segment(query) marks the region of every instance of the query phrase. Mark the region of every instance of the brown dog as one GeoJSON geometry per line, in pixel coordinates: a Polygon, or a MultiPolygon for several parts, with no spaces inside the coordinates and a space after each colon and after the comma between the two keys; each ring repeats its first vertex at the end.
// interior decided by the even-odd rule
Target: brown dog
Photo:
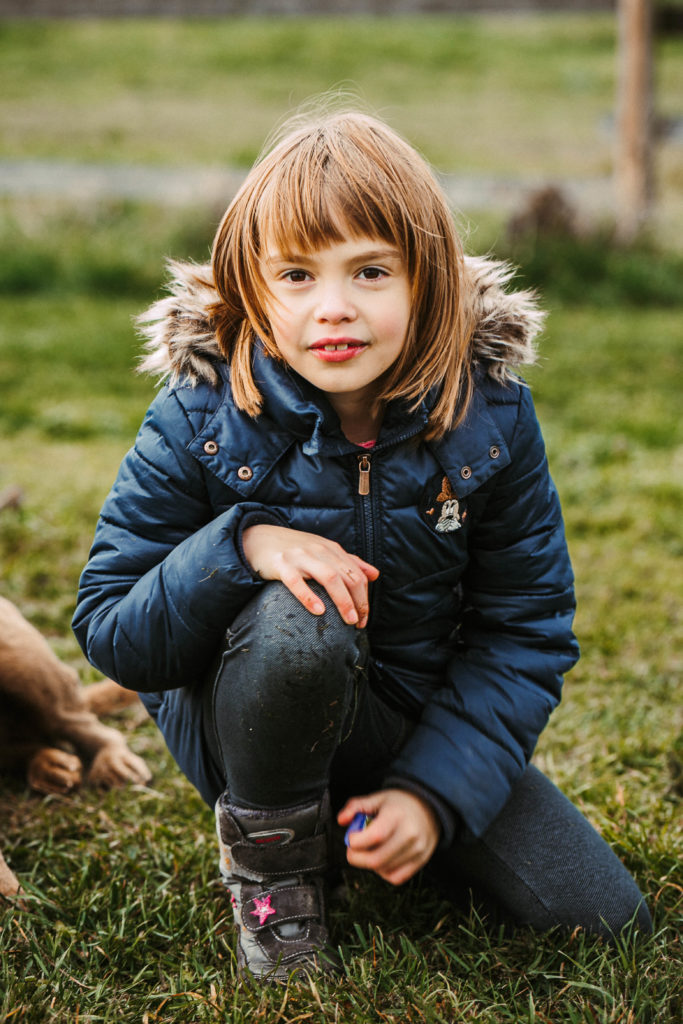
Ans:
{"type": "MultiPolygon", "coordinates": [[[[84,776],[89,783],[107,788],[131,782],[145,784],[152,777],[143,760],[130,751],[121,733],[102,724],[95,715],[135,701],[137,697],[108,680],[85,687],[81,686],[76,672],[58,659],[44,638],[9,601],[0,596],[0,773],[23,773],[32,788],[44,793],[66,793],[80,784],[84,776]]],[[[16,895],[18,884],[0,852],[0,895],[16,895]]]]}

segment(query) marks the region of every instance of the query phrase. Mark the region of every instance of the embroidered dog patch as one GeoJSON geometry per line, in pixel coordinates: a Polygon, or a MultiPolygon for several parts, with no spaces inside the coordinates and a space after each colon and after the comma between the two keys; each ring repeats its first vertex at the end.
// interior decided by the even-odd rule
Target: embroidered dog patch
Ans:
{"type": "Polygon", "coordinates": [[[438,533],[449,533],[459,530],[462,526],[467,516],[467,511],[463,503],[456,496],[447,477],[443,476],[440,481],[440,485],[436,482],[430,485],[423,496],[420,509],[421,514],[425,521],[438,533]]]}

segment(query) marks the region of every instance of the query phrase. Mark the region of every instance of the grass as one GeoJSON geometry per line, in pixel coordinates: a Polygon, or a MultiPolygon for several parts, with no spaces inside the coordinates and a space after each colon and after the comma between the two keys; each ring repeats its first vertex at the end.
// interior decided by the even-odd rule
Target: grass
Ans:
{"type": "MultiPolygon", "coordinates": [[[[447,168],[506,169],[519,155],[532,170],[561,155],[548,149],[550,137],[542,130],[520,134],[514,130],[536,106],[536,95],[544,91],[544,121],[563,154],[583,163],[582,143],[594,142],[598,118],[612,108],[614,27],[611,19],[541,19],[394,17],[378,22],[366,19],[223,19],[219,21],[99,22],[48,24],[3,23],[0,39],[0,110],[7,154],[52,156],[69,152],[76,158],[135,160],[250,164],[275,121],[290,107],[340,82],[351,85],[388,116],[398,117],[406,133],[447,168]],[[556,123],[574,113],[577,93],[582,100],[580,117],[572,117],[574,139],[556,123]]],[[[681,79],[667,57],[666,89],[681,79]]],[[[602,145],[595,167],[607,151],[602,145]]]]}
{"type": "MultiPolygon", "coordinates": [[[[0,782],[0,844],[27,891],[27,909],[0,907],[0,1022],[484,1022],[484,1024],[674,1024],[681,1013],[681,416],[680,252],[650,243],[618,251],[605,235],[504,243],[505,232],[492,218],[470,245],[513,256],[521,262],[521,279],[541,288],[551,312],[539,366],[528,373],[562,499],[580,599],[576,623],[584,657],[566,681],[566,697],[538,745],[537,762],[592,819],[636,877],[653,910],[656,934],[643,942],[626,935],[614,949],[582,935],[510,935],[413,884],[395,892],[376,879],[351,876],[349,904],[334,904],[333,937],[344,953],[345,975],[341,981],[265,990],[236,986],[231,911],[216,881],[212,815],[176,769],[150,723],[139,723],[133,711],[115,719],[155,773],[152,786],[103,794],[84,789],[68,799],[31,795],[19,779],[0,782]]],[[[367,21],[0,24],[0,123],[6,152],[15,156],[237,163],[249,159],[274,117],[312,90],[351,77],[446,169],[468,166],[595,173],[605,163],[606,143],[596,141],[596,115],[610,104],[613,33],[608,19],[381,21],[382,33],[367,31],[367,21]],[[561,139],[572,105],[576,136],[561,139]],[[445,96],[468,97],[444,113],[445,96]]],[[[3,201],[0,234],[0,492],[11,484],[23,488],[24,503],[0,512],[1,588],[45,634],[59,656],[92,681],[68,624],[99,508],[154,391],[153,383],[133,374],[137,348],[130,319],[160,292],[164,255],[205,259],[218,211],[3,201]]],[[[674,111],[672,42],[662,48],[662,100],[674,111]]]]}
{"type": "MultiPolygon", "coordinates": [[[[236,988],[232,925],[224,897],[216,886],[211,814],[175,769],[153,728],[125,715],[117,721],[154,770],[153,788],[100,795],[86,790],[68,800],[35,797],[9,779],[0,788],[2,847],[29,892],[29,911],[0,910],[0,1021],[342,1021],[614,1022],[673,1023],[680,1011],[680,795],[675,782],[683,758],[676,694],[680,679],[683,594],[676,564],[683,552],[680,522],[682,436],[679,409],[680,311],[655,288],[647,302],[624,311],[613,283],[610,302],[576,304],[549,289],[552,312],[539,366],[529,375],[563,502],[578,584],[582,660],[567,681],[565,700],[540,742],[536,761],[581,806],[633,871],[654,909],[656,935],[643,943],[628,939],[614,950],[584,936],[502,934],[413,885],[395,894],[378,880],[353,877],[350,904],[333,910],[334,939],[342,945],[346,974],[342,982],[267,991],[236,988]]],[[[5,289],[0,337],[0,422],[2,426],[0,489],[16,483],[24,489],[24,506],[0,513],[3,589],[47,635],[57,653],[92,681],[69,627],[78,575],[86,557],[97,512],[153,391],[153,384],[132,374],[136,351],[130,319],[160,287],[159,252],[202,249],[195,217],[176,215],[154,229],[151,210],[126,207],[108,213],[93,234],[81,217],[64,227],[63,255],[56,259],[59,217],[31,234],[15,208],[13,253],[18,265],[29,265],[33,253],[53,254],[52,269],[22,290],[5,289]],[[128,270],[99,278],[92,265],[106,266],[108,253],[128,270]],[[144,242],[122,254],[121,237],[133,233],[144,242]]],[[[645,290],[657,258],[665,267],[677,256],[641,252],[645,290]]]]}

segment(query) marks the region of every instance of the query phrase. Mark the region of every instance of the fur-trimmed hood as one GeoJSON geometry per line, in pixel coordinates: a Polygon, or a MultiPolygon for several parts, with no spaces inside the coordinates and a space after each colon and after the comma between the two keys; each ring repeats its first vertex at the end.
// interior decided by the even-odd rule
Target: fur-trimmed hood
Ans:
{"type": "MultiPolygon", "coordinates": [[[[140,371],[155,374],[174,383],[181,378],[196,384],[202,382],[217,384],[219,377],[216,366],[223,358],[210,323],[208,310],[219,298],[214,282],[211,265],[169,261],[171,279],[167,296],[157,301],[136,320],[140,331],[145,340],[145,354],[140,364],[140,371]]],[[[473,358],[496,380],[506,380],[513,368],[536,361],[535,340],[543,325],[545,314],[538,308],[535,293],[528,291],[506,292],[505,288],[515,272],[509,264],[481,257],[465,257],[464,288],[472,297],[476,325],[473,337],[473,358]]]]}

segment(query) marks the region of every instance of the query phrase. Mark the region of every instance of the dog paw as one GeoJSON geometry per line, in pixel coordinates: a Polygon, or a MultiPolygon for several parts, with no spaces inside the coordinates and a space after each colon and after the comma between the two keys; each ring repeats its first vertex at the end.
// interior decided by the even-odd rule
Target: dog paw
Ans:
{"type": "Polygon", "coordinates": [[[88,781],[93,785],[105,788],[111,788],[124,785],[128,783],[146,784],[151,780],[152,776],[144,761],[124,746],[103,747],[96,755],[88,772],[88,781]]]}
{"type": "Polygon", "coordinates": [[[43,748],[34,755],[29,764],[27,774],[27,779],[31,788],[39,792],[47,794],[66,794],[82,783],[82,763],[78,757],[57,748],[43,748]]]}

